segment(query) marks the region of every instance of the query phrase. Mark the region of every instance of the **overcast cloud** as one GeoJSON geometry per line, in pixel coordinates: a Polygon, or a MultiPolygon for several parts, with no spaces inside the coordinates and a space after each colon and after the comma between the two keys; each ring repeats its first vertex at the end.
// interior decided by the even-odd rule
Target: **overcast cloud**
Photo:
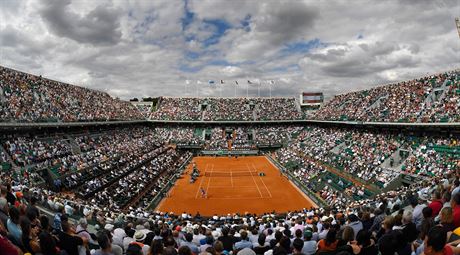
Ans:
{"type": "Polygon", "coordinates": [[[460,67],[460,41],[454,22],[455,15],[460,16],[460,0],[422,1],[395,0],[379,1],[358,1],[353,4],[348,1],[313,1],[193,0],[117,1],[95,0],[0,0],[0,64],[5,66],[77,85],[103,90],[123,99],[148,96],[234,96],[235,80],[239,81],[238,96],[246,95],[246,80],[263,83],[259,91],[254,85],[248,89],[249,96],[268,96],[268,81],[275,81],[272,96],[296,96],[302,91],[324,91],[327,97],[349,91],[373,87],[383,83],[407,79],[460,67]],[[224,85],[208,86],[208,80],[224,81],[224,85]]]}

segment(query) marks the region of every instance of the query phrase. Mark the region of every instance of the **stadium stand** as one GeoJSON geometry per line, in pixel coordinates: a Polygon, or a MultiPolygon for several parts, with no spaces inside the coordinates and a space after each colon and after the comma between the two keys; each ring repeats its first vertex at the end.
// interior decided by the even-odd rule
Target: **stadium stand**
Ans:
{"type": "MultiPolygon", "coordinates": [[[[26,129],[19,125],[13,129],[2,129],[0,135],[0,251],[9,254],[87,254],[93,249],[95,254],[239,254],[243,255],[256,254],[399,254],[420,254],[435,242],[437,248],[459,253],[456,239],[460,237],[460,138],[455,129],[396,129],[373,126],[338,126],[333,123],[247,123],[256,120],[298,120],[303,117],[294,98],[159,98],[155,112],[148,107],[139,108],[110,97],[104,93],[73,86],[4,68],[0,72],[2,122],[34,123],[44,121],[75,122],[143,119],[142,114],[154,120],[175,120],[179,123],[145,123],[66,128],[26,129]],[[307,195],[316,201],[318,206],[287,212],[274,212],[270,207],[262,216],[250,213],[206,216],[194,212],[157,212],[152,209],[168,192],[190,161],[194,150],[227,151],[257,150],[268,158],[307,195]],[[219,123],[191,123],[187,121],[215,121],[219,123]],[[238,123],[225,124],[218,121],[242,121],[238,123]]],[[[315,114],[319,119],[397,122],[458,122],[459,81],[457,72],[448,72],[419,79],[338,96],[315,114]]],[[[221,173],[203,172],[214,177],[221,173]]],[[[247,172],[251,177],[259,172],[247,172]]]]}
{"type": "Polygon", "coordinates": [[[142,115],[130,103],[111,98],[107,93],[67,84],[43,78],[39,76],[28,74],[0,66],[0,85],[1,89],[0,112],[0,122],[61,122],[94,121],[128,120],[137,119],[143,119],[142,115]]]}
{"type": "Polygon", "coordinates": [[[314,118],[321,120],[342,120],[376,122],[454,122],[458,121],[458,114],[457,110],[459,106],[458,84],[459,74],[458,70],[449,72],[427,76],[422,78],[388,85],[378,87],[371,89],[344,94],[336,96],[320,109],[315,114],[314,118]]]}
{"type": "Polygon", "coordinates": [[[162,97],[158,109],[150,115],[151,120],[214,121],[266,121],[312,119],[319,120],[342,121],[389,122],[413,123],[418,122],[459,122],[460,92],[459,86],[460,76],[458,71],[449,71],[449,72],[428,76],[417,79],[381,86],[367,90],[353,92],[336,96],[318,110],[305,112],[301,111],[294,98],[176,98],[162,97]]]}
{"type": "Polygon", "coordinates": [[[156,120],[172,120],[195,121],[252,121],[256,120],[260,121],[281,120],[293,120],[301,119],[302,114],[296,106],[295,98],[178,98],[162,97],[160,101],[157,110],[151,114],[151,119],[156,120]]]}

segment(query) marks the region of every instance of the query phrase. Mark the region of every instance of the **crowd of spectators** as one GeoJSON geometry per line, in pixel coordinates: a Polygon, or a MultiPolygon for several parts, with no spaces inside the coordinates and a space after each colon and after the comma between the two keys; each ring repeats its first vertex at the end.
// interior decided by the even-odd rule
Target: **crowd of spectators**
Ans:
{"type": "Polygon", "coordinates": [[[53,170],[55,175],[61,175],[97,166],[102,163],[117,160],[120,156],[131,153],[136,150],[142,153],[145,148],[150,147],[156,144],[153,134],[150,128],[143,126],[135,126],[116,129],[112,129],[104,130],[99,133],[85,134],[78,134],[74,136],[60,136],[58,135],[44,139],[33,135],[8,135],[2,143],[4,147],[16,164],[27,167],[33,166],[38,169],[48,168],[53,170]],[[71,148],[73,142],[77,150],[73,151],[71,148]]]}
{"type": "Polygon", "coordinates": [[[9,160],[6,153],[3,152],[3,149],[2,151],[0,147],[0,163],[7,163],[9,160]]]}
{"type": "Polygon", "coordinates": [[[410,150],[410,154],[403,164],[402,169],[405,173],[424,176],[435,176],[454,169],[460,167],[460,137],[455,137],[454,136],[447,138],[427,138],[421,141],[414,141],[408,149],[410,150]]]}
{"type": "Polygon", "coordinates": [[[460,75],[457,73],[452,73],[448,78],[446,86],[447,86],[447,90],[442,98],[427,106],[421,120],[423,122],[460,122],[460,75]]]}
{"type": "Polygon", "coordinates": [[[19,136],[21,137],[13,137],[4,141],[3,145],[10,155],[16,164],[22,166],[39,163],[56,158],[63,157],[71,154],[71,150],[70,146],[67,141],[61,140],[57,140],[52,138],[44,139],[34,138],[36,137],[19,136]]]}
{"type": "Polygon", "coordinates": [[[144,102],[140,103],[133,103],[133,104],[136,108],[143,116],[143,117],[147,119],[150,115],[152,111],[152,102],[144,102]]]}
{"type": "Polygon", "coordinates": [[[163,141],[167,143],[172,143],[194,145],[202,143],[203,137],[202,132],[200,133],[196,128],[190,127],[173,127],[169,126],[167,127],[155,127],[153,130],[156,140],[163,141]]]}
{"type": "Polygon", "coordinates": [[[302,126],[291,125],[287,126],[269,126],[262,128],[256,129],[256,140],[255,138],[256,143],[260,145],[273,144],[281,144],[286,143],[292,140],[303,128],[302,126]]]}
{"type": "MultiPolygon", "coordinates": [[[[409,174],[419,176],[434,176],[460,167],[460,156],[459,137],[454,135],[449,138],[439,137],[406,135],[383,132],[330,128],[306,127],[293,140],[289,142],[289,146],[277,151],[278,156],[282,156],[280,162],[285,166],[291,166],[297,164],[305,168],[306,162],[319,162],[334,168],[366,183],[372,183],[383,189],[402,174],[409,174]],[[399,162],[394,162],[398,148],[408,151],[406,156],[399,156],[399,162]],[[391,160],[395,164],[388,164],[391,160]]],[[[360,197],[361,191],[354,186],[349,191],[353,196],[360,197]]],[[[297,177],[297,172],[300,168],[292,173],[297,177]]],[[[307,172],[311,179],[314,174],[307,172]]],[[[314,168],[321,170],[318,166],[314,168]]],[[[306,184],[311,185],[307,180],[306,184]]]]}
{"type": "Polygon", "coordinates": [[[66,122],[126,120],[143,119],[142,114],[133,106],[128,102],[112,98],[107,93],[67,84],[6,68],[0,66],[0,122],[66,122]]]}
{"type": "Polygon", "coordinates": [[[453,122],[458,121],[459,96],[458,85],[458,71],[450,72],[427,76],[422,78],[378,87],[366,90],[337,95],[314,114],[314,119],[325,120],[375,121],[382,122],[415,122],[419,121],[426,122],[453,122]],[[427,99],[435,89],[441,87],[447,79],[448,84],[445,95],[440,101],[433,102],[427,99]]]}
{"type": "MultiPolygon", "coordinates": [[[[146,164],[139,164],[142,161],[138,161],[138,165],[132,165],[134,170],[120,178],[119,176],[115,177],[117,181],[113,182],[108,186],[96,193],[91,200],[92,203],[100,205],[102,207],[107,207],[110,211],[118,212],[126,207],[129,203],[146,189],[155,184],[160,175],[166,175],[166,177],[170,177],[170,175],[174,175],[178,167],[175,164],[182,155],[177,151],[170,149],[148,161],[146,164]]],[[[154,190],[154,195],[162,188],[156,185],[157,190],[154,190]]],[[[102,182],[110,182],[104,176],[102,182]]],[[[134,160],[132,164],[137,164],[134,160]]]]}
{"type": "Polygon", "coordinates": [[[150,115],[150,119],[160,120],[207,121],[242,121],[265,120],[296,120],[302,118],[302,114],[296,105],[295,98],[176,98],[162,97],[159,102],[159,108],[150,115]]]}
{"type": "Polygon", "coordinates": [[[202,119],[201,102],[202,100],[199,98],[179,98],[161,97],[158,102],[156,111],[152,112],[150,116],[151,119],[160,120],[175,120],[196,121],[202,119]]]}
{"type": "Polygon", "coordinates": [[[207,106],[203,116],[203,120],[208,121],[224,121],[229,120],[250,121],[254,119],[253,110],[254,105],[254,100],[249,98],[208,98],[204,101],[207,106]]]}
{"type": "Polygon", "coordinates": [[[123,156],[113,165],[104,165],[101,167],[101,171],[95,171],[94,167],[91,171],[81,171],[66,178],[69,182],[69,188],[77,189],[77,194],[85,198],[93,196],[96,191],[116,183],[120,179],[132,173],[136,173],[135,170],[145,164],[149,161],[157,157],[167,149],[163,147],[157,148],[153,147],[147,152],[141,152],[137,151],[134,153],[123,156]]]}
{"type": "Polygon", "coordinates": [[[297,109],[295,98],[256,98],[257,105],[256,110],[257,116],[257,120],[294,120],[302,118],[302,114],[298,108],[297,109]]]}
{"type": "Polygon", "coordinates": [[[349,203],[343,195],[325,186],[320,192],[326,199],[330,197],[334,201],[342,201],[338,207],[305,208],[281,214],[271,213],[260,215],[247,214],[217,215],[206,217],[184,213],[173,213],[151,212],[138,208],[126,214],[94,209],[105,201],[88,202],[64,196],[44,189],[26,186],[24,180],[2,176],[0,199],[0,250],[12,254],[76,254],[90,252],[94,254],[214,254],[266,255],[277,254],[345,254],[399,255],[424,254],[460,254],[460,168],[410,186],[381,194],[374,198],[349,203]],[[55,212],[54,218],[49,218],[40,210],[43,206],[55,212]],[[88,222],[98,225],[90,229],[88,222]],[[76,223],[70,218],[81,217],[76,223]]]}
{"type": "Polygon", "coordinates": [[[359,200],[365,198],[366,188],[353,183],[345,179],[341,178],[330,172],[322,162],[300,155],[300,152],[289,148],[282,148],[276,152],[276,158],[285,168],[288,172],[290,174],[309,190],[317,194],[325,203],[334,207],[343,207],[352,201],[359,200]]]}
{"type": "Polygon", "coordinates": [[[367,182],[381,181],[382,185],[386,185],[400,174],[396,171],[387,171],[381,167],[382,163],[396,151],[403,143],[404,137],[396,136],[391,134],[352,130],[321,128],[316,128],[312,129],[307,129],[299,136],[299,140],[292,148],[300,151],[306,155],[314,159],[328,164],[338,169],[346,172],[354,176],[367,182]]]}
{"type": "MultiPolygon", "coordinates": [[[[49,233],[58,237],[82,236],[65,218],[71,216],[83,217],[78,228],[85,229],[85,221],[95,222],[106,230],[105,236],[99,232],[82,239],[79,249],[101,249],[116,254],[131,254],[130,244],[138,243],[144,255],[159,247],[175,247],[178,253],[184,245],[202,252],[211,247],[208,252],[251,252],[269,255],[277,252],[315,254],[328,250],[333,253],[358,254],[369,246],[359,244],[360,232],[364,230],[375,250],[380,250],[381,254],[393,254],[395,248],[399,255],[415,253],[420,254],[430,244],[421,242],[432,230],[445,236],[443,245],[455,239],[460,226],[460,188],[458,179],[460,175],[459,140],[457,136],[441,137],[356,129],[291,126],[212,128],[208,146],[224,149],[229,146],[228,139],[236,149],[250,143],[249,135],[256,134],[256,140],[284,141],[289,145],[276,151],[276,158],[289,172],[323,201],[326,207],[312,209],[308,208],[286,214],[244,215],[226,215],[209,218],[184,214],[179,215],[154,212],[148,209],[151,201],[176,177],[178,167],[191,155],[164,145],[175,139],[187,140],[195,137],[196,129],[189,127],[149,127],[137,125],[118,129],[101,130],[80,134],[41,136],[15,135],[5,137],[4,147],[9,154],[14,146],[12,158],[26,158],[30,161],[17,161],[31,164],[49,161],[68,162],[59,158],[79,155],[99,155],[85,162],[85,166],[65,176],[63,184],[73,195],[33,187],[27,176],[5,177],[3,172],[0,179],[11,185],[4,188],[18,200],[11,204],[20,211],[21,203],[27,204],[18,220],[16,210],[8,206],[6,228],[4,243],[38,254],[47,248],[39,247],[42,238],[38,238],[46,226],[38,229],[39,235],[27,230],[27,226],[21,220],[30,216],[27,212],[28,205],[38,203],[57,212],[49,233]],[[327,167],[334,167],[368,183],[380,181],[386,184],[401,173],[423,176],[426,182],[417,182],[411,188],[402,188],[373,196],[367,188],[331,172],[327,167]],[[403,159],[401,171],[384,172],[380,165],[401,147],[409,149],[409,157],[403,159]],[[8,230],[8,218],[25,226],[28,237],[14,236],[14,230],[8,230]],[[215,247],[219,238],[224,236],[224,227],[236,238],[224,248],[215,247]],[[309,241],[311,253],[302,250],[309,241]],[[68,154],[60,154],[65,147],[68,154]],[[439,222],[439,229],[431,222],[439,222]],[[152,241],[164,239],[160,244],[152,241]]],[[[69,252],[67,246],[56,240],[54,247],[69,252]]],[[[37,226],[43,223],[39,220],[37,226]]]]}
{"type": "MultiPolygon", "coordinates": [[[[155,120],[212,121],[295,120],[306,118],[298,106],[295,98],[181,98],[161,97],[158,104],[158,109],[152,112],[149,105],[139,104],[133,105],[128,102],[112,98],[107,93],[67,84],[24,73],[0,66],[0,122],[67,122],[90,121],[139,120],[149,117],[155,120]]],[[[348,93],[336,96],[312,115],[306,117],[321,120],[383,121],[388,122],[459,122],[460,95],[459,78],[458,71],[443,73],[360,91],[348,93]],[[446,90],[438,96],[432,96],[441,87],[446,90]],[[441,86],[446,82],[446,87],[441,86]],[[434,99],[429,100],[429,96],[434,99]]]]}

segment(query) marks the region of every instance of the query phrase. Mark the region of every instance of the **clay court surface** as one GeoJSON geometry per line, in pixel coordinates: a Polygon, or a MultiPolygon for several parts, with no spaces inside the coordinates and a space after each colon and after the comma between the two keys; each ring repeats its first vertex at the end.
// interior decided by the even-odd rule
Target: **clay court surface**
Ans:
{"type": "Polygon", "coordinates": [[[156,210],[178,214],[185,212],[193,214],[198,212],[202,215],[208,216],[216,214],[241,213],[246,212],[260,214],[273,211],[280,212],[285,212],[289,210],[298,210],[312,205],[311,201],[302,193],[285,177],[281,176],[279,171],[265,156],[235,157],[197,157],[193,159],[201,173],[195,183],[190,184],[190,174],[192,170],[192,163],[188,167],[184,174],[170,191],[169,196],[162,201],[156,210]],[[206,191],[206,198],[201,197],[200,187],[206,191]],[[266,176],[253,175],[254,172],[264,172],[266,176]],[[205,172],[211,176],[205,176],[205,172]]]}

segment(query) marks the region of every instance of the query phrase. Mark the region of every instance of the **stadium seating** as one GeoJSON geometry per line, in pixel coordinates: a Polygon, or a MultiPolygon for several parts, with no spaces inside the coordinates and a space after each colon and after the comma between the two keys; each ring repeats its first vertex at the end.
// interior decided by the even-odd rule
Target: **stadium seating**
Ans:
{"type": "Polygon", "coordinates": [[[422,78],[378,87],[366,90],[348,93],[336,96],[314,114],[314,119],[325,120],[357,121],[378,122],[457,122],[459,105],[458,83],[459,75],[458,71],[450,72],[427,76],[422,78]]]}
{"type": "Polygon", "coordinates": [[[176,98],[162,97],[159,101],[159,107],[149,116],[154,120],[210,121],[247,121],[294,120],[301,119],[302,115],[299,108],[297,110],[295,98],[176,98]]]}
{"type": "MultiPolygon", "coordinates": [[[[127,120],[143,119],[142,114],[156,120],[188,121],[184,123],[145,123],[82,127],[64,130],[55,128],[9,130],[0,134],[0,251],[10,244],[39,255],[47,234],[77,233],[75,240],[90,240],[90,248],[98,248],[98,239],[108,234],[113,253],[131,254],[130,244],[144,247],[144,254],[200,254],[266,254],[298,254],[323,254],[320,247],[327,240],[337,239],[329,254],[371,248],[367,254],[377,254],[389,237],[392,241],[390,247],[409,254],[412,242],[422,243],[429,231],[444,231],[432,226],[436,223],[449,232],[460,231],[460,136],[450,130],[423,132],[370,127],[281,123],[249,124],[255,120],[297,120],[303,116],[293,98],[160,98],[156,111],[150,112],[150,107],[138,107],[110,98],[107,94],[73,86],[2,68],[0,97],[2,122],[27,122],[56,121],[63,122],[127,120]],[[308,196],[319,205],[314,208],[299,208],[294,211],[255,215],[250,213],[206,216],[193,212],[154,212],[151,208],[163,199],[193,155],[188,149],[212,151],[243,151],[258,150],[271,160],[308,196]],[[199,121],[241,121],[245,124],[230,123],[195,124],[199,121]],[[15,239],[15,226],[30,234],[15,239]],[[61,97],[49,98],[59,90],[69,92],[61,97]],[[78,231],[68,230],[68,222],[76,222],[78,231]],[[314,250],[309,253],[302,250],[308,243],[314,250]]],[[[459,79],[457,73],[451,72],[338,96],[315,114],[318,119],[405,122],[458,122],[459,79]]],[[[49,242],[54,251],[68,247],[60,243],[49,242]]]]}
{"type": "Polygon", "coordinates": [[[61,122],[96,121],[128,120],[143,119],[142,114],[133,106],[129,103],[116,99],[111,98],[107,93],[75,86],[59,82],[33,75],[17,71],[0,66],[0,85],[1,89],[0,104],[0,122],[61,122]]]}

